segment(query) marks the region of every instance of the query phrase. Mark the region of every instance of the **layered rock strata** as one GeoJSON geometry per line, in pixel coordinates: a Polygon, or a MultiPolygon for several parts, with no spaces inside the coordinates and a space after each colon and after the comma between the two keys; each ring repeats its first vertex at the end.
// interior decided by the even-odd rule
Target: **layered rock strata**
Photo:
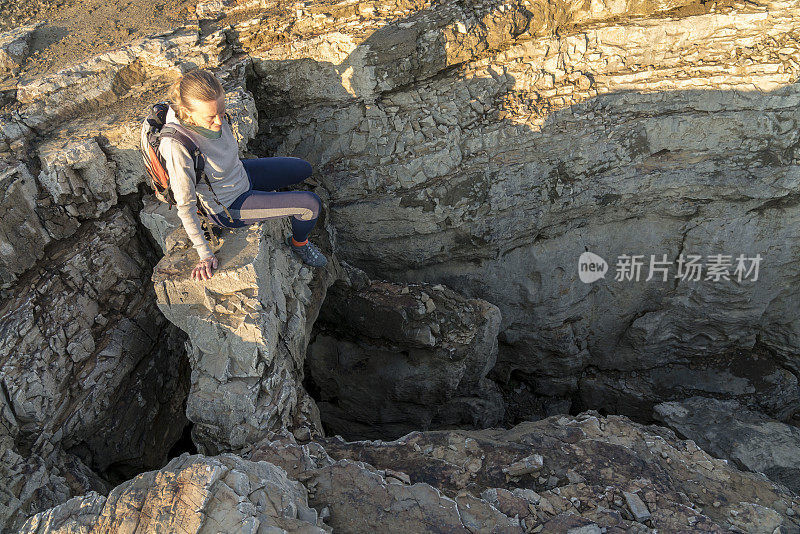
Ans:
{"type": "Polygon", "coordinates": [[[315,327],[317,332],[306,354],[306,363],[323,421],[330,432],[354,439],[398,437],[411,431],[433,428],[477,427],[482,428],[499,424],[504,416],[503,399],[496,384],[485,377],[496,361],[498,329],[501,319],[498,307],[479,299],[467,299],[456,292],[439,284],[401,284],[369,279],[362,270],[344,263],[345,274],[330,287],[315,327]]]}
{"type": "MultiPolygon", "coordinates": [[[[591,407],[648,420],[656,404],[701,394],[743,413],[744,447],[722,441],[717,454],[791,484],[793,465],[745,454],[777,420],[796,424],[798,411],[796,227],[798,67],[800,63],[796,2],[597,1],[437,3],[401,0],[331,4],[242,3],[229,21],[225,3],[202,3],[196,13],[216,20],[149,37],[57,72],[0,83],[0,305],[4,336],[0,357],[4,466],[0,512],[14,530],[26,516],[90,489],[105,491],[97,471],[120,479],[163,462],[165,451],[186,422],[180,402],[185,391],[184,335],[159,318],[149,286],[154,259],[134,214],[144,177],[135,147],[143,112],[177,74],[198,66],[216,70],[242,111],[241,133],[257,155],[294,155],[310,160],[326,193],[325,248],[388,284],[441,284],[500,309],[498,360],[488,376],[503,386],[507,423],[591,407]],[[586,285],[577,278],[577,258],[588,249],[606,259],[610,270],[604,279],[586,285]],[[705,261],[701,278],[675,277],[677,262],[694,255],[705,261]],[[643,259],[639,279],[615,276],[619,258],[643,259]],[[757,275],[733,270],[737,255],[763,260],[757,275]],[[671,268],[666,279],[649,268],[659,261],[671,268]]],[[[436,508],[438,525],[481,531],[496,525],[590,532],[605,529],[796,532],[796,505],[784,487],[732,469],[657,429],[666,441],[594,415],[577,431],[571,416],[530,423],[537,430],[488,431],[494,439],[523,446],[518,456],[480,459],[496,477],[460,497],[446,487],[384,488],[424,478],[410,457],[390,468],[380,453],[398,446],[372,443],[372,467],[345,458],[366,446],[329,443],[314,465],[333,525],[348,529],[360,494],[343,492],[342,480],[364,480],[368,526],[409,505],[409,516],[396,515],[398,529],[414,529],[413,515],[436,508]],[[617,490],[601,498],[600,486],[610,480],[617,490]],[[564,468],[581,457],[588,470],[564,468]],[[548,443],[556,457],[528,443],[548,443]]],[[[278,244],[284,228],[269,224],[227,237],[226,269],[252,281],[240,287],[222,276],[208,293],[187,283],[191,262],[163,234],[166,272],[156,274],[176,320],[201,341],[188,343],[197,400],[215,391],[229,396],[191,405],[196,440],[206,453],[249,447],[272,429],[291,428],[302,443],[319,429],[313,404],[301,385],[305,344],[330,275],[308,276],[278,244]],[[253,351],[228,354],[222,338],[253,351]],[[223,414],[232,407],[241,432],[223,414]],[[263,387],[265,377],[288,384],[263,387]],[[263,269],[276,267],[270,283],[263,269]]],[[[458,441],[427,433],[422,439],[420,465],[435,473],[430,455],[461,451],[458,441]]],[[[23,50],[32,29],[23,29],[21,40],[1,38],[5,52],[23,50]]],[[[242,516],[278,527],[257,506],[242,516]]],[[[453,461],[477,467],[473,454],[453,461]]],[[[16,51],[9,68],[25,68],[16,51]]],[[[98,511],[99,493],[84,501],[98,511]]],[[[231,503],[250,499],[237,489],[231,503]]]]}
{"type": "Polygon", "coordinates": [[[502,313],[498,361],[491,377],[507,386],[507,401],[521,420],[549,413],[543,397],[647,419],[655,403],[703,393],[736,400],[785,422],[798,410],[796,347],[800,334],[794,312],[800,302],[794,247],[799,217],[794,192],[800,182],[797,162],[800,49],[794,2],[665,3],[551,2],[508,3],[382,4],[353,9],[312,6],[285,23],[298,32],[288,43],[269,41],[273,26],[237,24],[232,30],[254,64],[249,86],[260,108],[271,111],[253,145],[275,154],[296,153],[322,169],[321,178],[329,191],[341,258],[365,270],[369,276],[403,282],[441,283],[497,305],[502,313]],[[586,249],[600,255],[610,267],[606,277],[589,285],[578,280],[578,258],[586,249]],[[746,365],[757,354],[765,360],[761,366],[746,365]],[[701,269],[687,272],[685,262],[692,260],[701,269]],[[529,398],[511,391],[523,386],[529,398]]]}
{"type": "MultiPolygon", "coordinates": [[[[337,277],[336,261],[331,261],[326,268],[311,270],[284,244],[284,237],[291,232],[288,219],[283,218],[223,232],[216,254],[220,267],[210,279],[200,282],[191,279],[190,272],[197,261],[196,252],[190,247],[173,246],[156,266],[152,277],[158,305],[166,317],[188,334],[192,381],[187,404],[187,417],[194,423],[192,434],[199,451],[208,454],[239,450],[263,437],[266,431],[287,428],[309,435],[322,432],[318,408],[302,386],[305,353],[311,330],[328,287],[337,277]]],[[[185,230],[181,227],[173,232],[183,233],[186,243],[185,230]]]]}

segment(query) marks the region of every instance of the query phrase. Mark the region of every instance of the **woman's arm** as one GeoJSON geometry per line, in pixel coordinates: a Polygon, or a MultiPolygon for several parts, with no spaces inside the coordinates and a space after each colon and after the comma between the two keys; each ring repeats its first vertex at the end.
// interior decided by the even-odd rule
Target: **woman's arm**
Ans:
{"type": "Polygon", "coordinates": [[[210,258],[214,255],[202,231],[200,219],[197,213],[197,200],[195,188],[195,172],[190,154],[181,143],[171,138],[163,138],[160,147],[160,151],[164,158],[167,172],[170,178],[170,187],[176,202],[177,212],[190,239],[201,260],[210,258]]]}

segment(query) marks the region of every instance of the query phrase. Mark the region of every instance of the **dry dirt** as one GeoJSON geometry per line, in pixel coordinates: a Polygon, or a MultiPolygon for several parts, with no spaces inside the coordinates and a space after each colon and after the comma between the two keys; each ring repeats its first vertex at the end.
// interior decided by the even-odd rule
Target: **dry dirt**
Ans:
{"type": "MultiPolygon", "coordinates": [[[[198,0],[0,0],[0,32],[34,22],[45,22],[34,32],[31,52],[14,79],[26,78],[56,71],[66,66],[76,64],[97,54],[117,48],[136,39],[193,23],[200,23],[205,33],[235,22],[247,12],[228,15],[217,21],[198,21],[195,12],[198,0]]],[[[728,8],[738,0],[700,0],[696,3],[674,11],[673,15],[694,14],[728,8]]],[[[271,16],[276,16],[288,6],[283,0],[268,0],[262,11],[271,16]]],[[[0,87],[15,83],[10,74],[0,75],[0,87]]],[[[312,11],[323,11],[330,1],[313,2],[312,11]]],[[[227,0],[227,9],[244,4],[248,0],[227,0]]]]}
{"type": "Polygon", "coordinates": [[[194,19],[195,2],[185,0],[1,0],[0,5],[0,30],[4,31],[27,23],[42,21],[46,23],[34,32],[30,56],[22,66],[21,75],[27,77],[55,71],[65,66],[76,63],[102,52],[116,48],[135,39],[181,26],[194,19]]]}

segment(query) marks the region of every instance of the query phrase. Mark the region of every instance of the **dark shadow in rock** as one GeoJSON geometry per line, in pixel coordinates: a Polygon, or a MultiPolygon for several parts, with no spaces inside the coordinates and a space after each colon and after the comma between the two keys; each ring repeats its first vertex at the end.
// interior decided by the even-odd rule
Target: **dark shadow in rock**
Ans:
{"type": "Polygon", "coordinates": [[[479,299],[467,299],[441,284],[399,284],[367,278],[364,272],[343,262],[344,277],[330,287],[313,330],[314,340],[309,343],[305,359],[306,381],[311,387],[307,391],[315,399],[327,432],[340,435],[348,439],[393,439],[415,430],[458,428],[483,428],[500,424],[504,411],[502,398],[497,385],[485,378],[497,355],[497,332],[500,316],[496,306],[479,299]]]}
{"type": "Polygon", "coordinates": [[[181,455],[182,453],[187,452],[190,454],[197,454],[198,452],[197,448],[191,438],[191,430],[194,424],[190,422],[189,424],[184,427],[180,437],[172,446],[167,454],[167,458],[168,460],[181,455]]]}

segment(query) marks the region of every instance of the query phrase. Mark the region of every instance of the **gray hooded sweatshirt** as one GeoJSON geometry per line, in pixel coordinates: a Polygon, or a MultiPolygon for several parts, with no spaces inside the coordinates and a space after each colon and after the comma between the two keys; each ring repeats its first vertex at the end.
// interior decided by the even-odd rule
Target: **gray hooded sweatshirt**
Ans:
{"type": "MultiPolygon", "coordinates": [[[[202,179],[195,187],[195,172],[189,152],[175,139],[163,137],[158,147],[164,159],[170,179],[170,186],[177,204],[177,212],[190,239],[201,260],[213,256],[213,252],[203,234],[200,218],[196,211],[198,200],[207,213],[222,213],[221,218],[227,218],[222,206],[216,202],[206,182],[202,179]]],[[[166,114],[166,124],[174,124],[194,142],[205,157],[205,172],[220,203],[227,207],[241,194],[250,190],[250,183],[239,156],[239,146],[226,120],[222,120],[222,132],[219,139],[211,139],[189,129],[181,126],[171,106],[166,114]]]]}

